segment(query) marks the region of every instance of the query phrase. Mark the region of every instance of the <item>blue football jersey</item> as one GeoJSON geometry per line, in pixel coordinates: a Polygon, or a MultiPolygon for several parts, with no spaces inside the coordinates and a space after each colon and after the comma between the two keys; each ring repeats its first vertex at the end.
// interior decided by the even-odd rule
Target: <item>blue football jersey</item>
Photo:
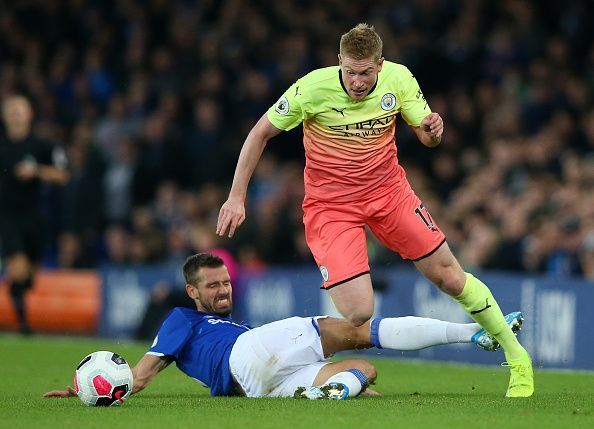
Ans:
{"type": "Polygon", "coordinates": [[[186,308],[179,307],[172,310],[163,323],[148,353],[160,356],[171,356],[181,371],[210,388],[210,396],[231,395],[236,394],[232,377],[229,368],[229,357],[233,346],[240,335],[249,330],[249,326],[237,323],[231,319],[186,308]]]}

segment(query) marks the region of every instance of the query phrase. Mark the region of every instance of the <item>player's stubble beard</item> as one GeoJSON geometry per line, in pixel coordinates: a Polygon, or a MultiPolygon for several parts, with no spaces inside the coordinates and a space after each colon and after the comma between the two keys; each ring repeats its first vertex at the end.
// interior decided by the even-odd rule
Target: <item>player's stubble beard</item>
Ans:
{"type": "Polygon", "coordinates": [[[212,303],[206,302],[199,293],[197,298],[199,310],[209,313],[219,315],[217,316],[227,317],[231,314],[233,305],[232,300],[232,296],[230,292],[227,294],[219,294],[214,297],[212,303]],[[216,307],[217,302],[222,300],[228,300],[228,306],[222,309],[216,307]]]}

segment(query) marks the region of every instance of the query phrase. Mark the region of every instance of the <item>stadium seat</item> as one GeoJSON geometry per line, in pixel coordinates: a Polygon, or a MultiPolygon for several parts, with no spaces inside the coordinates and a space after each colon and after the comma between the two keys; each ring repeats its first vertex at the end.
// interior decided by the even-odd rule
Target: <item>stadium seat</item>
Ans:
{"type": "MultiPolygon", "coordinates": [[[[60,270],[43,272],[38,275],[34,286],[26,297],[29,323],[34,332],[45,333],[94,334],[98,325],[101,307],[101,282],[100,277],[95,271],[77,271],[60,270]]],[[[17,330],[16,315],[6,285],[3,280],[0,284],[0,330],[17,330]]]]}

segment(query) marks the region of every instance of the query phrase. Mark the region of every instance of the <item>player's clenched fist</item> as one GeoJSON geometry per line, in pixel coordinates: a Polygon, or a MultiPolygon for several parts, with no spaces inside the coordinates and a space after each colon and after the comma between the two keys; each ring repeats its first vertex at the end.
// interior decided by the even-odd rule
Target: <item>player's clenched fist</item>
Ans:
{"type": "Polygon", "coordinates": [[[423,131],[428,132],[433,139],[440,140],[443,133],[444,127],[443,121],[440,115],[434,112],[429,114],[422,120],[421,125],[423,131]]]}
{"type": "Polygon", "coordinates": [[[236,228],[240,226],[245,219],[245,210],[243,201],[229,198],[223,205],[219,213],[216,232],[220,236],[225,235],[228,229],[228,237],[231,238],[234,234],[236,228]]]}

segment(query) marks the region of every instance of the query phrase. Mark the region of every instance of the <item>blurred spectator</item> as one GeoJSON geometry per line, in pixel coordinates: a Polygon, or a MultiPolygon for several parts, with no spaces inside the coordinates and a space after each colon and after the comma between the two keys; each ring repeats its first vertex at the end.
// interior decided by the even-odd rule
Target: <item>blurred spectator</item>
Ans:
{"type": "Polygon", "coordinates": [[[58,238],[58,250],[57,263],[60,268],[71,269],[82,269],[94,267],[95,261],[89,258],[92,256],[86,250],[83,246],[80,236],[71,232],[63,232],[58,238]]]}
{"type": "Polygon", "coordinates": [[[105,190],[103,181],[107,165],[102,155],[91,142],[89,126],[81,122],[74,130],[71,143],[67,150],[67,156],[69,161],[70,179],[64,187],[60,197],[59,208],[60,228],[71,239],[75,239],[69,235],[76,235],[80,244],[80,258],[85,261],[85,265],[91,266],[97,262],[97,256],[95,252],[100,241],[100,235],[103,227],[105,195],[105,190]]]}
{"type": "Polygon", "coordinates": [[[581,265],[582,265],[584,277],[590,280],[594,280],[594,232],[590,232],[585,238],[582,244],[579,255],[581,265]]]}
{"type": "Polygon", "coordinates": [[[133,130],[132,125],[129,121],[126,110],[126,99],[121,95],[117,95],[109,100],[109,106],[107,114],[104,118],[100,119],[96,126],[94,140],[97,146],[102,152],[106,159],[110,162],[115,162],[120,158],[119,149],[119,145],[128,138],[133,135],[133,130]]]}
{"type": "Polygon", "coordinates": [[[130,217],[134,200],[133,191],[133,180],[136,167],[136,148],[133,141],[127,138],[124,138],[118,141],[118,145],[107,166],[104,178],[105,202],[105,217],[108,222],[115,223],[122,223],[127,221],[130,217]]]}
{"type": "Polygon", "coordinates": [[[105,243],[105,257],[104,261],[111,264],[120,265],[130,263],[130,257],[128,247],[130,238],[128,233],[121,225],[114,224],[107,228],[104,235],[105,243]]]}

